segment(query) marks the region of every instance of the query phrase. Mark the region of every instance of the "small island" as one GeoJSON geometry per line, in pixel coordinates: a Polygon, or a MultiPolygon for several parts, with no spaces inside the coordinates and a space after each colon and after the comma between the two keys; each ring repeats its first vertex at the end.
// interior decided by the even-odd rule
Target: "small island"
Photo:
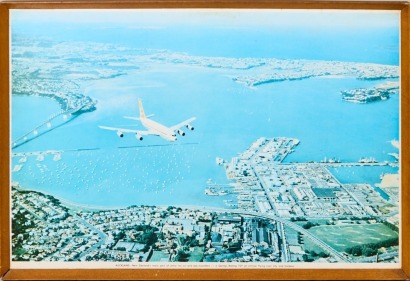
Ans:
{"type": "Polygon", "coordinates": [[[368,103],[376,101],[383,101],[389,99],[392,94],[397,94],[399,89],[399,83],[397,82],[390,81],[385,83],[369,89],[363,88],[355,89],[351,90],[341,91],[342,99],[345,101],[357,103],[368,103]]]}

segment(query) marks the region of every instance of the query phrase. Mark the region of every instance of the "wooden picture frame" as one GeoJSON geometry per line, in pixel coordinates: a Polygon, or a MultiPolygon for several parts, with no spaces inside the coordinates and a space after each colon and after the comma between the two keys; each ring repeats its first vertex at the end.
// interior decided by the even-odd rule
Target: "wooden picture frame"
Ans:
{"type": "Polygon", "coordinates": [[[410,18],[409,3],[397,1],[387,2],[356,2],[304,1],[240,1],[220,0],[211,2],[199,0],[180,1],[176,0],[110,1],[67,1],[63,2],[55,1],[0,1],[0,117],[0,127],[3,133],[0,145],[0,158],[2,162],[0,173],[0,280],[7,280],[410,280],[410,233],[409,229],[410,221],[410,193],[408,188],[410,184],[409,171],[409,158],[410,82],[409,75],[410,57],[410,18]],[[390,10],[400,12],[401,29],[400,34],[401,45],[400,50],[400,97],[401,109],[400,113],[401,129],[400,139],[401,145],[400,157],[401,197],[400,250],[401,248],[400,268],[323,268],[319,269],[306,267],[300,268],[191,268],[149,268],[123,269],[119,268],[77,269],[72,268],[60,269],[40,269],[22,268],[16,269],[11,267],[11,239],[10,204],[11,192],[10,188],[11,176],[11,142],[10,138],[11,126],[11,109],[10,91],[11,87],[10,62],[11,53],[10,46],[10,10],[15,9],[25,9],[30,10],[45,9],[177,9],[211,9],[293,9],[370,10],[390,10]]]}

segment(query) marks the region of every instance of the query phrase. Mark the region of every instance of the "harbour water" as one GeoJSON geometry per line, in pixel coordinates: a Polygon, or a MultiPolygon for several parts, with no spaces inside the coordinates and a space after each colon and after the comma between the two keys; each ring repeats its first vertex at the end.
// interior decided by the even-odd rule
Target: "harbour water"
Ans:
{"type": "MultiPolygon", "coordinates": [[[[365,104],[356,104],[342,101],[339,91],[363,87],[373,87],[381,82],[377,80],[369,81],[346,77],[320,78],[272,83],[250,88],[235,82],[230,78],[234,75],[244,74],[245,70],[222,69],[167,63],[154,63],[143,66],[150,71],[133,70],[122,76],[90,82],[81,86],[82,93],[98,101],[97,110],[83,114],[62,126],[43,135],[13,150],[13,152],[27,152],[53,150],[63,151],[59,161],[48,155],[42,160],[32,156],[28,157],[21,170],[12,174],[12,181],[19,182],[22,186],[45,192],[79,204],[105,206],[126,206],[135,204],[152,205],[193,205],[224,206],[222,197],[204,195],[207,179],[220,183],[227,183],[224,169],[215,163],[216,156],[228,160],[245,150],[259,137],[292,137],[301,141],[295,152],[286,157],[285,162],[299,162],[320,161],[325,158],[334,157],[344,162],[355,162],[362,157],[373,157],[380,161],[393,161],[389,153],[398,153],[389,141],[399,138],[399,95],[393,95],[389,100],[365,104]],[[147,136],[140,142],[131,134],[119,139],[114,132],[101,130],[98,125],[143,129],[139,123],[123,118],[123,116],[138,116],[137,98],[142,98],[146,114],[155,114],[154,120],[167,125],[174,125],[192,116],[196,116],[195,129],[173,143],[154,136],[147,136]]],[[[12,138],[19,136],[43,121],[49,116],[59,110],[59,105],[51,99],[31,96],[18,96],[12,95],[12,138]]],[[[359,170],[354,174],[354,180],[374,184],[382,172],[393,172],[391,167],[359,170]]],[[[380,60],[380,49],[366,53],[370,62],[380,60]]],[[[388,52],[382,63],[397,64],[397,56],[388,52]]],[[[189,51],[188,47],[167,46],[164,39],[160,48],[170,47],[175,51],[189,51]]],[[[346,180],[352,170],[342,169],[335,175],[346,180]]],[[[94,30],[93,37],[97,41],[101,38],[107,39],[107,33],[97,34],[104,31],[94,30]]],[[[303,58],[328,59],[328,52],[321,57],[315,52],[303,58]]],[[[302,55],[296,52],[287,54],[279,52],[282,57],[291,59],[302,55]]],[[[136,40],[128,43],[136,47],[145,47],[145,43],[136,40]]],[[[20,162],[21,157],[12,157],[12,167],[20,162]]],[[[73,40],[79,40],[78,33],[72,33],[73,40]]],[[[191,52],[198,54],[195,44],[191,52]]],[[[326,41],[325,33],[318,40],[326,41]]],[[[230,44],[241,39],[235,37],[230,44]]],[[[358,57],[356,52],[351,59],[358,57]]]]}
{"type": "MultiPolygon", "coordinates": [[[[226,182],[224,170],[215,164],[215,157],[221,157],[228,160],[245,149],[255,140],[260,137],[288,136],[300,139],[301,143],[285,161],[292,162],[320,161],[325,157],[335,157],[347,162],[356,161],[363,156],[371,156],[380,161],[391,160],[390,152],[397,152],[388,140],[398,139],[398,127],[392,127],[397,109],[397,96],[386,102],[365,105],[351,104],[341,101],[338,93],[336,80],[316,79],[263,86],[256,90],[244,88],[218,76],[208,73],[209,88],[202,84],[202,91],[196,91],[195,101],[190,101],[189,93],[179,94],[174,85],[166,89],[154,89],[155,93],[146,93],[147,89],[131,91],[116,86],[116,81],[103,81],[111,84],[112,88],[104,87],[106,93],[89,87],[88,94],[99,99],[99,106],[97,111],[83,115],[69,123],[18,148],[17,151],[63,150],[62,159],[54,162],[51,156],[40,162],[31,156],[21,171],[13,174],[13,180],[25,186],[44,191],[72,201],[84,204],[109,206],[123,206],[135,204],[179,204],[222,205],[222,198],[209,197],[203,194],[207,179],[211,178],[220,183],[226,182]],[[148,136],[140,143],[131,134],[119,139],[115,133],[99,129],[97,125],[134,125],[121,117],[125,115],[137,115],[136,97],[143,97],[147,113],[156,113],[156,120],[171,125],[192,115],[196,115],[195,130],[172,144],[162,139],[148,136]],[[312,93],[302,89],[311,89],[311,83],[327,86],[329,91],[319,89],[312,93]],[[115,88],[128,92],[111,96],[115,88]],[[122,101],[117,106],[110,101],[115,99],[122,101]],[[214,89],[226,90],[212,94],[214,89]],[[215,87],[215,80],[219,80],[219,87],[215,87]],[[173,110],[169,109],[172,100],[173,110]],[[77,151],[77,149],[96,149],[77,151]],[[173,94],[170,89],[175,89],[173,94]]],[[[36,97],[20,97],[13,100],[13,112],[24,112],[25,107],[36,97]]],[[[28,122],[24,114],[14,114],[13,129],[28,122]]],[[[47,116],[42,107],[38,107],[37,117],[29,120],[35,124],[47,116]]],[[[371,172],[376,178],[383,170],[371,168],[362,174],[363,181],[371,172]]],[[[191,81],[203,79],[204,73],[190,76],[191,81]]],[[[357,82],[344,78],[340,85],[357,82]]],[[[128,79],[131,87],[133,79],[131,75],[117,80],[128,79]]],[[[183,76],[176,72],[174,79],[183,76]]],[[[13,157],[13,164],[20,159],[13,157]]],[[[46,98],[45,103],[54,103],[46,98]]],[[[167,75],[168,82],[174,80],[167,75]]],[[[360,175],[354,176],[359,181],[360,175]]]]}

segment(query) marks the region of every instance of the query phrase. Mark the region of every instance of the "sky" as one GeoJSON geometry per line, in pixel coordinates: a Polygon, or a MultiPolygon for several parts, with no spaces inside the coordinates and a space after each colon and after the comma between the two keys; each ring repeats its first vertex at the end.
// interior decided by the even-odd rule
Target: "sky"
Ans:
{"type": "Polygon", "coordinates": [[[78,10],[48,10],[12,10],[11,17],[12,36],[26,35],[37,38],[44,37],[56,40],[90,41],[104,43],[113,43],[130,47],[146,49],[165,49],[178,52],[184,52],[200,56],[247,57],[272,57],[281,59],[311,59],[382,63],[398,65],[399,59],[398,51],[399,41],[400,11],[330,10],[231,9],[138,9],[106,10],[102,9],[78,10]]]}
{"type": "Polygon", "coordinates": [[[66,23],[91,24],[95,23],[140,28],[159,28],[182,25],[201,26],[216,26],[224,28],[263,26],[267,27],[284,26],[324,26],[361,28],[361,26],[374,27],[397,27],[399,23],[400,13],[396,11],[324,10],[299,10],[235,9],[178,9],[102,10],[12,10],[12,23],[26,24],[35,22],[40,23],[66,23]]]}

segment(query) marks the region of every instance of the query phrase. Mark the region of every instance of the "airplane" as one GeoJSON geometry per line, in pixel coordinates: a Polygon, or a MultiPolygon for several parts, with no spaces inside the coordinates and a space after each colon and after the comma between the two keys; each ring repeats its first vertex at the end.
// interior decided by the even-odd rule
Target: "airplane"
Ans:
{"type": "Polygon", "coordinates": [[[185,132],[180,129],[185,126],[188,129],[192,131],[194,128],[190,123],[196,119],[195,117],[190,118],[176,125],[169,127],[163,125],[149,118],[153,115],[145,115],[145,114],[141,99],[138,99],[139,110],[140,112],[140,117],[123,116],[127,119],[137,120],[141,122],[143,126],[147,129],[146,131],[142,130],[136,130],[123,128],[119,128],[103,126],[99,126],[99,128],[107,130],[116,131],[118,136],[122,138],[124,135],[124,133],[134,133],[138,140],[143,140],[143,136],[150,135],[154,135],[159,136],[169,141],[173,142],[177,140],[176,132],[177,133],[182,136],[185,136],[185,132]]]}

